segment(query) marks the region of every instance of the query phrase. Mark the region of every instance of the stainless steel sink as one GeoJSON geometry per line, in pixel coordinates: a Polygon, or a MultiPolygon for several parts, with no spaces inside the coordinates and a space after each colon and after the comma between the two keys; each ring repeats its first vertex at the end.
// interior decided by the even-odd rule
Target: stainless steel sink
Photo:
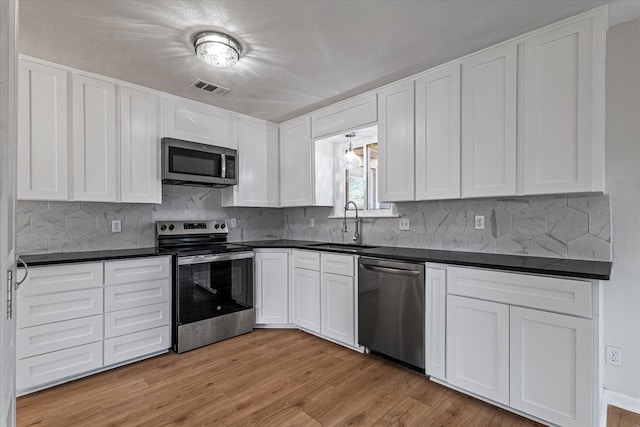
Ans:
{"type": "Polygon", "coordinates": [[[361,245],[352,244],[330,243],[322,243],[318,244],[310,245],[310,247],[321,249],[325,249],[329,250],[347,252],[351,253],[355,253],[363,249],[375,248],[377,246],[361,245]]]}

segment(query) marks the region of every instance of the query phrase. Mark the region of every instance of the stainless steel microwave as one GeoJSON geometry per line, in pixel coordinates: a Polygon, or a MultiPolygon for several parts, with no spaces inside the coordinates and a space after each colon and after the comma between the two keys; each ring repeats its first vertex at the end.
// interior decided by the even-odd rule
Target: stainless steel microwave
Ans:
{"type": "Polygon", "coordinates": [[[162,180],[163,184],[204,186],[215,187],[224,187],[237,184],[237,175],[238,159],[237,150],[165,137],[162,141],[162,180]]]}

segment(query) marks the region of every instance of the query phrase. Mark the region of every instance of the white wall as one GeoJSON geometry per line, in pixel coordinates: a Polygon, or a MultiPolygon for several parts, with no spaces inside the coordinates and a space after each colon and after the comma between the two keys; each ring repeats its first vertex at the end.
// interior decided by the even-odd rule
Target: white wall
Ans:
{"type": "Polygon", "coordinates": [[[604,369],[604,383],[606,389],[636,400],[629,400],[636,411],[640,410],[640,18],[611,28],[607,33],[606,158],[606,190],[610,196],[613,231],[613,269],[610,282],[604,282],[604,344],[623,348],[623,366],[619,368],[606,365],[604,369]]]}

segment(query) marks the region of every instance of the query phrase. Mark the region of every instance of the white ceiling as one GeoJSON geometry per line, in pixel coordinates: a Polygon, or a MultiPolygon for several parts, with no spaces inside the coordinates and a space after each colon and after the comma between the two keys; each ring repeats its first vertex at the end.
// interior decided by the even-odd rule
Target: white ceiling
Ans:
{"type": "Polygon", "coordinates": [[[112,77],[268,120],[279,122],[401,78],[564,18],[606,3],[608,0],[20,0],[20,51],[29,55],[112,77]],[[239,40],[244,50],[241,60],[234,68],[224,70],[215,69],[199,61],[194,53],[192,42],[194,34],[205,30],[223,30],[239,40]],[[230,88],[231,92],[223,96],[213,95],[189,86],[197,77],[230,88]]]}

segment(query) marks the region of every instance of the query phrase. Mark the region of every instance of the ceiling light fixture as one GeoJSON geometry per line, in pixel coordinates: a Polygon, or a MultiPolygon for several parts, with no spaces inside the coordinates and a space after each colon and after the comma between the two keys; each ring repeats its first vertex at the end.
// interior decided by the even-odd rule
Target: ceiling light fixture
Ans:
{"type": "Polygon", "coordinates": [[[200,60],[210,65],[221,68],[228,68],[236,64],[240,57],[242,51],[240,43],[231,37],[223,33],[217,32],[204,32],[198,34],[195,38],[194,42],[195,52],[200,60]]]}
{"type": "Polygon", "coordinates": [[[345,169],[349,170],[358,168],[362,166],[362,159],[357,155],[353,152],[351,139],[356,137],[356,133],[352,132],[345,135],[345,137],[349,139],[349,147],[343,158],[344,165],[345,169]]]}

